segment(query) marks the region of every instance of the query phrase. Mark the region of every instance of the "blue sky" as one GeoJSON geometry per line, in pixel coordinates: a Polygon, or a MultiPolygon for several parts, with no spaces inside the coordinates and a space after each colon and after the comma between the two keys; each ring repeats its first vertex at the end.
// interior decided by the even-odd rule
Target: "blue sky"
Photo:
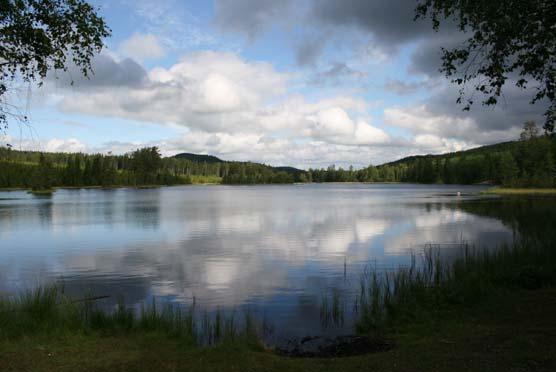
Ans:
{"type": "Polygon", "coordinates": [[[17,148],[56,151],[112,152],[123,153],[141,146],[158,146],[164,155],[189,152],[214,154],[228,160],[246,160],[305,168],[326,166],[330,164],[362,166],[377,164],[406,155],[453,151],[516,138],[523,120],[540,118],[543,108],[528,106],[528,93],[509,89],[504,104],[494,108],[476,105],[471,112],[463,112],[456,103],[457,91],[439,72],[441,46],[449,47],[461,41],[461,35],[449,28],[437,33],[431,32],[429,23],[412,21],[414,0],[319,0],[291,1],[247,0],[183,1],[173,0],[94,0],[113,32],[106,49],[94,60],[94,76],[86,81],[75,71],[52,73],[42,88],[28,86],[17,100],[30,117],[30,125],[11,124],[5,140],[17,148]]]}

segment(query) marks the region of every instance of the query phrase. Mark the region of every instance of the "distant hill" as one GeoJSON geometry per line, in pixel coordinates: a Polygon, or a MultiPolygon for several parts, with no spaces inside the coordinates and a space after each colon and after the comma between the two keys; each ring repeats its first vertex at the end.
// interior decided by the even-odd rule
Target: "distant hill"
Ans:
{"type": "Polygon", "coordinates": [[[392,166],[416,161],[416,160],[429,158],[436,159],[452,158],[464,156],[479,155],[490,153],[498,153],[508,151],[512,152],[516,150],[520,143],[520,141],[510,141],[478,147],[467,150],[433,155],[430,154],[426,155],[418,155],[410,156],[393,161],[385,163],[379,166],[392,166]]]}
{"type": "MultiPolygon", "coordinates": [[[[183,159],[196,162],[215,163],[231,163],[230,161],[226,161],[214,156],[210,155],[197,154],[189,153],[181,153],[174,156],[174,158],[183,159]]],[[[298,176],[307,172],[305,171],[294,167],[288,166],[279,166],[275,167],[271,166],[267,166],[277,171],[282,171],[294,176],[298,176]]],[[[259,164],[258,162],[253,164],[259,164]]]]}
{"type": "Polygon", "coordinates": [[[459,184],[497,184],[509,187],[556,187],[556,135],[546,136],[544,135],[525,140],[505,142],[476,148],[468,150],[435,155],[421,155],[411,156],[377,166],[371,166],[357,170],[330,167],[326,169],[316,169],[310,170],[308,178],[314,182],[405,182],[459,184]]]}
{"type": "Polygon", "coordinates": [[[357,170],[337,168],[333,165],[327,168],[306,171],[288,166],[275,167],[253,162],[226,161],[214,156],[188,153],[183,153],[167,158],[161,158],[157,148],[143,148],[124,155],[69,153],[51,153],[32,151],[18,151],[0,146],[0,187],[46,189],[47,187],[124,186],[185,184],[201,179],[218,180],[225,184],[259,184],[305,182],[403,182],[465,184],[498,184],[511,187],[556,187],[556,135],[547,136],[543,135],[532,139],[495,144],[468,150],[438,155],[426,155],[412,156],[377,166],[371,166],[357,170]]]}
{"type": "Polygon", "coordinates": [[[306,172],[306,171],[296,168],[288,166],[279,166],[277,167],[273,167],[275,170],[280,171],[286,172],[286,173],[294,175],[298,175],[305,174],[306,172]]]}
{"type": "Polygon", "coordinates": [[[405,182],[468,184],[480,183],[485,184],[499,184],[511,187],[556,187],[556,136],[541,136],[526,140],[512,141],[483,146],[467,150],[437,155],[411,156],[392,162],[376,167],[383,179],[405,182]]]}
{"type": "Polygon", "coordinates": [[[225,162],[217,157],[211,155],[207,155],[188,153],[181,153],[174,156],[173,157],[175,158],[188,160],[197,162],[214,163],[220,163],[225,162]]]}

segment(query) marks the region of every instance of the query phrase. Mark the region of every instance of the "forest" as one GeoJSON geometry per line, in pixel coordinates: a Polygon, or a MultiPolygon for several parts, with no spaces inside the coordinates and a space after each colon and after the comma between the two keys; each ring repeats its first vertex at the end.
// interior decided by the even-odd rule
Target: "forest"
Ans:
{"type": "Polygon", "coordinates": [[[556,187],[556,135],[522,135],[521,140],[480,147],[470,150],[439,155],[412,156],[396,161],[377,166],[371,166],[358,170],[337,168],[333,165],[325,169],[309,169],[307,178],[315,182],[405,182],[428,183],[463,184],[475,184],[480,183],[501,185],[507,187],[556,187]]]}
{"type": "Polygon", "coordinates": [[[0,188],[30,188],[36,190],[45,190],[55,187],[81,187],[100,186],[105,187],[191,184],[195,178],[204,179],[209,177],[225,184],[247,184],[292,183],[300,180],[297,175],[265,165],[247,162],[217,162],[195,161],[182,158],[178,155],[174,157],[161,157],[159,149],[155,147],[142,148],[123,155],[52,153],[14,150],[3,146],[0,150],[0,188]]]}
{"type": "Polygon", "coordinates": [[[524,129],[520,140],[485,146],[465,151],[436,155],[413,156],[376,166],[370,166],[356,170],[352,167],[345,169],[332,165],[325,169],[310,169],[306,171],[291,167],[273,167],[259,163],[226,161],[207,155],[181,154],[171,157],[162,157],[157,147],[144,148],[122,155],[50,153],[13,150],[9,148],[0,148],[0,188],[27,188],[42,190],[57,187],[176,185],[207,182],[229,184],[273,184],[301,182],[397,182],[463,184],[475,184],[480,183],[502,185],[506,187],[556,187],[556,135],[539,135],[534,127],[529,124],[529,128],[524,129]]]}

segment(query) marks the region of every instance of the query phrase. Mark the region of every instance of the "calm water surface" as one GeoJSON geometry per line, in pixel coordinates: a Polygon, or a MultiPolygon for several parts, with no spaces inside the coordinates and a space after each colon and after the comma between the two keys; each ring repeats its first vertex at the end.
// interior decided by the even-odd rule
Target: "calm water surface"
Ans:
{"type": "Polygon", "coordinates": [[[112,296],[103,303],[109,308],[121,294],[130,306],[143,303],[153,298],[187,304],[195,297],[197,304],[205,309],[247,309],[270,321],[276,339],[298,335],[348,332],[352,324],[348,318],[343,327],[323,328],[319,318],[319,308],[323,295],[339,288],[345,302],[350,304],[357,290],[361,274],[366,266],[389,269],[408,263],[411,252],[418,252],[428,243],[440,244],[448,255],[462,241],[482,246],[495,246],[512,240],[512,230],[497,219],[467,212],[462,206],[485,188],[478,186],[453,186],[328,184],[324,185],[251,186],[196,186],[152,189],[80,190],[59,190],[51,197],[35,197],[24,192],[0,192],[0,294],[12,293],[63,279],[67,292],[77,297],[89,293],[112,296]]]}

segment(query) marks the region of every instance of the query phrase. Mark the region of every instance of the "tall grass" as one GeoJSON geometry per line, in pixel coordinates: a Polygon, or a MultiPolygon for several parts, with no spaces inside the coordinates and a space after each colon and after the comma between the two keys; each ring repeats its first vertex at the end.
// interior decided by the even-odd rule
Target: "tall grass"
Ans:
{"type": "MultiPolygon", "coordinates": [[[[542,237],[522,239],[494,250],[476,249],[468,245],[462,246],[461,253],[457,258],[449,260],[443,258],[438,247],[428,247],[422,255],[413,255],[409,265],[390,271],[367,270],[361,279],[359,291],[354,307],[357,319],[356,328],[359,333],[379,335],[396,326],[405,323],[422,320],[443,309],[458,308],[475,305],[487,297],[504,293],[517,288],[533,289],[556,284],[556,250],[554,234],[547,234],[542,237]]],[[[17,296],[0,298],[0,338],[14,338],[27,335],[100,332],[110,334],[154,333],[177,338],[190,345],[212,345],[231,340],[255,341],[267,328],[264,324],[260,326],[248,311],[243,318],[235,312],[227,313],[219,309],[215,313],[199,312],[194,303],[187,307],[169,303],[161,304],[154,300],[138,309],[128,308],[122,298],[111,312],[100,309],[93,297],[77,301],[65,295],[63,286],[50,286],[27,291],[17,296]]],[[[336,289],[331,295],[323,295],[319,314],[324,327],[343,326],[346,313],[346,305],[342,292],[336,289]]]]}
{"type": "Polygon", "coordinates": [[[176,338],[191,346],[202,345],[212,345],[232,340],[237,341],[256,342],[261,329],[249,312],[245,313],[245,318],[239,321],[235,312],[227,315],[218,309],[213,316],[207,312],[199,314],[194,304],[188,307],[168,303],[160,304],[153,299],[150,304],[145,304],[138,310],[126,307],[122,298],[113,311],[106,311],[99,308],[93,299],[73,300],[65,295],[62,286],[49,286],[27,291],[20,295],[0,299],[0,338],[15,338],[27,335],[43,334],[47,335],[82,332],[82,333],[99,332],[105,334],[113,334],[154,333],[176,338]]]}
{"type": "Polygon", "coordinates": [[[324,328],[337,327],[341,327],[344,325],[345,309],[346,305],[342,298],[340,291],[338,289],[334,289],[331,294],[332,295],[323,294],[320,305],[320,316],[321,326],[324,328]]]}
{"type": "Polygon", "coordinates": [[[357,330],[362,333],[381,334],[394,325],[415,321],[452,306],[473,306],[487,297],[517,288],[533,289],[556,284],[556,248],[553,237],[546,236],[541,238],[522,239],[510,245],[505,245],[495,250],[476,249],[467,245],[463,246],[460,256],[453,260],[442,259],[439,248],[428,247],[420,257],[413,255],[410,265],[392,271],[368,270],[362,279],[355,305],[358,318],[357,330]]]}

